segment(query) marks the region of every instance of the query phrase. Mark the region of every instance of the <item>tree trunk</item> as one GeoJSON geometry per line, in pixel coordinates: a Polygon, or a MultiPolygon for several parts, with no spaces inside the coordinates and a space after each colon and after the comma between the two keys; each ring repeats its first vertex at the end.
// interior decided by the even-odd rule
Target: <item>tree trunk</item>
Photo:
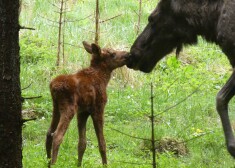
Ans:
{"type": "Polygon", "coordinates": [[[96,0],[96,9],[95,24],[96,28],[95,33],[95,43],[98,44],[99,44],[100,29],[99,21],[100,17],[99,4],[99,0],[96,0]]]}
{"type": "Polygon", "coordinates": [[[19,49],[19,25],[18,21],[19,15],[19,0],[0,0],[0,168],[22,168],[22,129],[21,106],[21,98],[20,77],[19,79],[20,72],[19,49]]]}

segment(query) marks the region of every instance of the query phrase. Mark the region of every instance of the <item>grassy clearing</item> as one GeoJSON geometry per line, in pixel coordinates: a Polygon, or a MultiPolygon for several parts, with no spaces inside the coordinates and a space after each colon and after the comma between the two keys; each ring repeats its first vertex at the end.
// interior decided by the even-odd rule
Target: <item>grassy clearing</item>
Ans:
{"type": "MultiPolygon", "coordinates": [[[[150,123],[148,117],[150,113],[150,83],[154,83],[154,109],[157,116],[156,121],[156,138],[159,140],[165,137],[176,138],[186,142],[189,154],[177,157],[170,151],[157,155],[158,167],[212,168],[225,168],[234,166],[234,161],[226,151],[221,124],[215,109],[215,95],[231,74],[228,62],[219,48],[200,39],[198,45],[185,48],[179,60],[175,59],[174,53],[163,59],[149,75],[122,68],[115,72],[108,88],[109,100],[105,112],[105,132],[107,147],[109,167],[115,168],[136,167],[146,168],[151,166],[151,154],[144,140],[137,140],[119,133],[113,129],[122,131],[133,136],[150,138],[150,123]],[[162,113],[167,108],[179,102],[196,90],[199,90],[185,101],[169,111],[162,113]]],[[[26,123],[23,132],[23,163],[26,168],[47,167],[47,162],[44,144],[46,132],[49,126],[51,115],[51,100],[48,87],[50,80],[57,75],[63,73],[72,73],[89,64],[89,57],[82,48],[66,45],[66,63],[64,67],[55,68],[57,35],[57,28],[52,26],[51,22],[46,19],[58,20],[54,7],[45,0],[35,1],[24,0],[21,16],[21,25],[35,27],[35,31],[22,30],[20,34],[21,46],[21,84],[23,89],[31,84],[29,88],[22,91],[24,97],[43,95],[41,99],[25,100],[24,109],[34,111],[38,116],[38,120],[26,123]]],[[[104,20],[121,13],[121,16],[101,25],[101,46],[113,47],[128,50],[136,37],[135,28],[136,30],[137,17],[134,11],[138,10],[138,1],[131,1],[112,0],[108,1],[101,1],[101,19],[104,20]]],[[[53,167],[66,167],[70,168],[76,167],[77,159],[77,134],[76,121],[73,120],[61,146],[57,164],[53,167]]],[[[93,41],[94,17],[77,22],[71,22],[66,25],[66,43],[81,46],[82,40],[93,41]]],[[[88,121],[88,146],[84,158],[83,167],[101,167],[101,161],[97,146],[97,142],[91,121],[88,121]]],[[[90,0],[84,1],[80,0],[75,3],[70,0],[68,6],[71,11],[68,15],[68,20],[76,20],[94,14],[95,4],[90,0]]],[[[141,26],[143,28],[151,11],[156,5],[157,0],[145,2],[143,6],[143,14],[141,26]]],[[[230,108],[234,109],[234,101],[232,100],[230,108]]],[[[231,119],[235,122],[235,117],[231,114],[231,119]]]]}

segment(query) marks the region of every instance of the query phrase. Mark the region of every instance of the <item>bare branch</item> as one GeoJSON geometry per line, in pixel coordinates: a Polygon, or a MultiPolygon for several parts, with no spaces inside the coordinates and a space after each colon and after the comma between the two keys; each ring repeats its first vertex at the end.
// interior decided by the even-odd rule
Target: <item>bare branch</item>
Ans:
{"type": "Polygon", "coordinates": [[[38,118],[33,118],[29,119],[22,119],[21,123],[22,122],[23,125],[25,122],[33,121],[37,119],[38,118]]]}
{"type": "Polygon", "coordinates": [[[60,7],[53,3],[49,2],[48,3],[57,8],[60,9],[60,7]]]}
{"type": "Polygon", "coordinates": [[[194,137],[181,142],[178,142],[178,144],[184,143],[197,139],[209,134],[214,133],[212,132],[206,132],[208,133],[204,133],[194,137]]]}
{"type": "Polygon", "coordinates": [[[143,138],[132,136],[128,134],[113,128],[111,128],[111,129],[124,135],[132,138],[142,140],[151,141],[151,139],[143,138]]]}
{"type": "Polygon", "coordinates": [[[40,17],[46,20],[51,22],[59,24],[58,23],[58,22],[44,17],[40,15],[39,14],[40,17]]]}
{"type": "Polygon", "coordinates": [[[123,14],[118,14],[120,15],[117,15],[113,17],[109,18],[105,20],[99,21],[99,23],[103,23],[109,21],[118,17],[122,15],[123,14]]]}
{"type": "Polygon", "coordinates": [[[47,25],[53,27],[58,28],[58,26],[50,24],[47,25]]]}
{"type": "Polygon", "coordinates": [[[138,17],[139,15],[134,9],[133,11],[138,17]]]}
{"type": "Polygon", "coordinates": [[[79,45],[76,45],[68,43],[63,43],[66,45],[68,45],[73,47],[80,48],[84,49],[85,48],[79,45]]]}
{"type": "Polygon", "coordinates": [[[24,88],[20,89],[23,90],[28,89],[32,84],[31,82],[29,85],[24,88]]]}
{"type": "Polygon", "coordinates": [[[40,98],[43,96],[36,96],[34,97],[23,97],[24,100],[28,99],[27,100],[33,99],[40,98]]]}
{"type": "Polygon", "coordinates": [[[119,163],[129,164],[136,165],[153,165],[150,163],[136,163],[132,162],[120,161],[116,161],[119,163]]]}
{"type": "MultiPolygon", "coordinates": [[[[88,30],[84,28],[80,27],[80,29],[87,31],[87,32],[95,34],[96,32],[89,30],[88,30]]],[[[106,32],[100,32],[100,34],[104,33],[106,32]]]]}
{"type": "Polygon", "coordinates": [[[55,13],[60,14],[60,13],[64,14],[72,11],[67,11],[63,9],[63,11],[62,12],[56,11],[54,11],[55,13]]]}
{"type": "Polygon", "coordinates": [[[31,30],[35,30],[37,29],[33,28],[23,26],[19,26],[19,29],[26,29],[31,30]]]}
{"type": "Polygon", "coordinates": [[[86,19],[92,16],[93,15],[89,15],[81,19],[75,20],[67,20],[64,22],[78,22],[86,19]]]}
{"type": "Polygon", "coordinates": [[[199,89],[201,85],[199,87],[190,94],[174,105],[171,106],[167,108],[161,112],[156,115],[160,115],[168,111],[182,103],[192,96],[194,94],[199,91],[199,89]]]}

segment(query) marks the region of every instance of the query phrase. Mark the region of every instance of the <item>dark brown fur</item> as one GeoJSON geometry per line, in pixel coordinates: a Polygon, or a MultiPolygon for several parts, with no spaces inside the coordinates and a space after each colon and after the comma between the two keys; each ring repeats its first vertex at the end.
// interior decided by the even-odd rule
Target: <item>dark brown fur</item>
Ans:
{"type": "Polygon", "coordinates": [[[89,116],[91,116],[93,121],[94,126],[98,140],[100,154],[101,154],[103,164],[107,164],[106,153],[106,145],[103,133],[104,115],[104,110],[107,99],[106,88],[111,76],[113,70],[126,64],[127,53],[123,51],[117,51],[110,49],[103,49],[101,50],[99,46],[95,44],[90,45],[86,42],[82,42],[85,48],[92,56],[90,67],[77,72],[78,73],[67,75],[61,75],[52,80],[50,84],[50,89],[53,102],[53,113],[51,125],[47,133],[46,144],[47,156],[49,160],[51,157],[51,150],[52,152],[52,159],[50,164],[54,164],[56,161],[60,144],[72,118],[77,113],[79,135],[78,150],[78,165],[81,166],[82,158],[86,148],[86,123],[89,116]]]}
{"type": "MultiPolygon", "coordinates": [[[[235,67],[235,0],[160,0],[156,8],[149,17],[149,22],[143,31],[135,41],[131,48],[131,55],[128,62],[128,67],[145,72],[151,72],[158,61],[175,49],[178,55],[184,45],[191,45],[197,43],[197,37],[200,35],[208,41],[213,42],[219,45],[228,58],[233,68],[235,67]]],[[[228,104],[230,100],[235,94],[235,70],[228,81],[218,94],[216,101],[217,110],[221,118],[225,136],[227,148],[230,154],[235,158],[235,141],[228,115],[228,104]]]]}

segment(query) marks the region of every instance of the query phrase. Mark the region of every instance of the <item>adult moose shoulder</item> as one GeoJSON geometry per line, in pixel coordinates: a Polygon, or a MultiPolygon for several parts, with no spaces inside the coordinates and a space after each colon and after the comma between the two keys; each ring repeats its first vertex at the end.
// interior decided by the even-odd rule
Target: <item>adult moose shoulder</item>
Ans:
{"type": "MultiPolygon", "coordinates": [[[[135,41],[131,48],[131,55],[129,59],[128,67],[133,69],[142,71],[147,73],[152,71],[157,62],[175,49],[177,55],[181,50],[183,45],[192,45],[197,43],[197,37],[200,35],[208,41],[213,42],[219,45],[228,58],[233,68],[235,67],[235,0],[164,0],[160,0],[155,10],[151,14],[148,19],[149,22],[143,31],[135,41]]],[[[235,94],[235,69],[230,78],[217,95],[216,102],[216,106],[222,122],[227,148],[230,154],[235,158],[235,141],[228,114],[228,104],[230,100],[235,94]]]]}

